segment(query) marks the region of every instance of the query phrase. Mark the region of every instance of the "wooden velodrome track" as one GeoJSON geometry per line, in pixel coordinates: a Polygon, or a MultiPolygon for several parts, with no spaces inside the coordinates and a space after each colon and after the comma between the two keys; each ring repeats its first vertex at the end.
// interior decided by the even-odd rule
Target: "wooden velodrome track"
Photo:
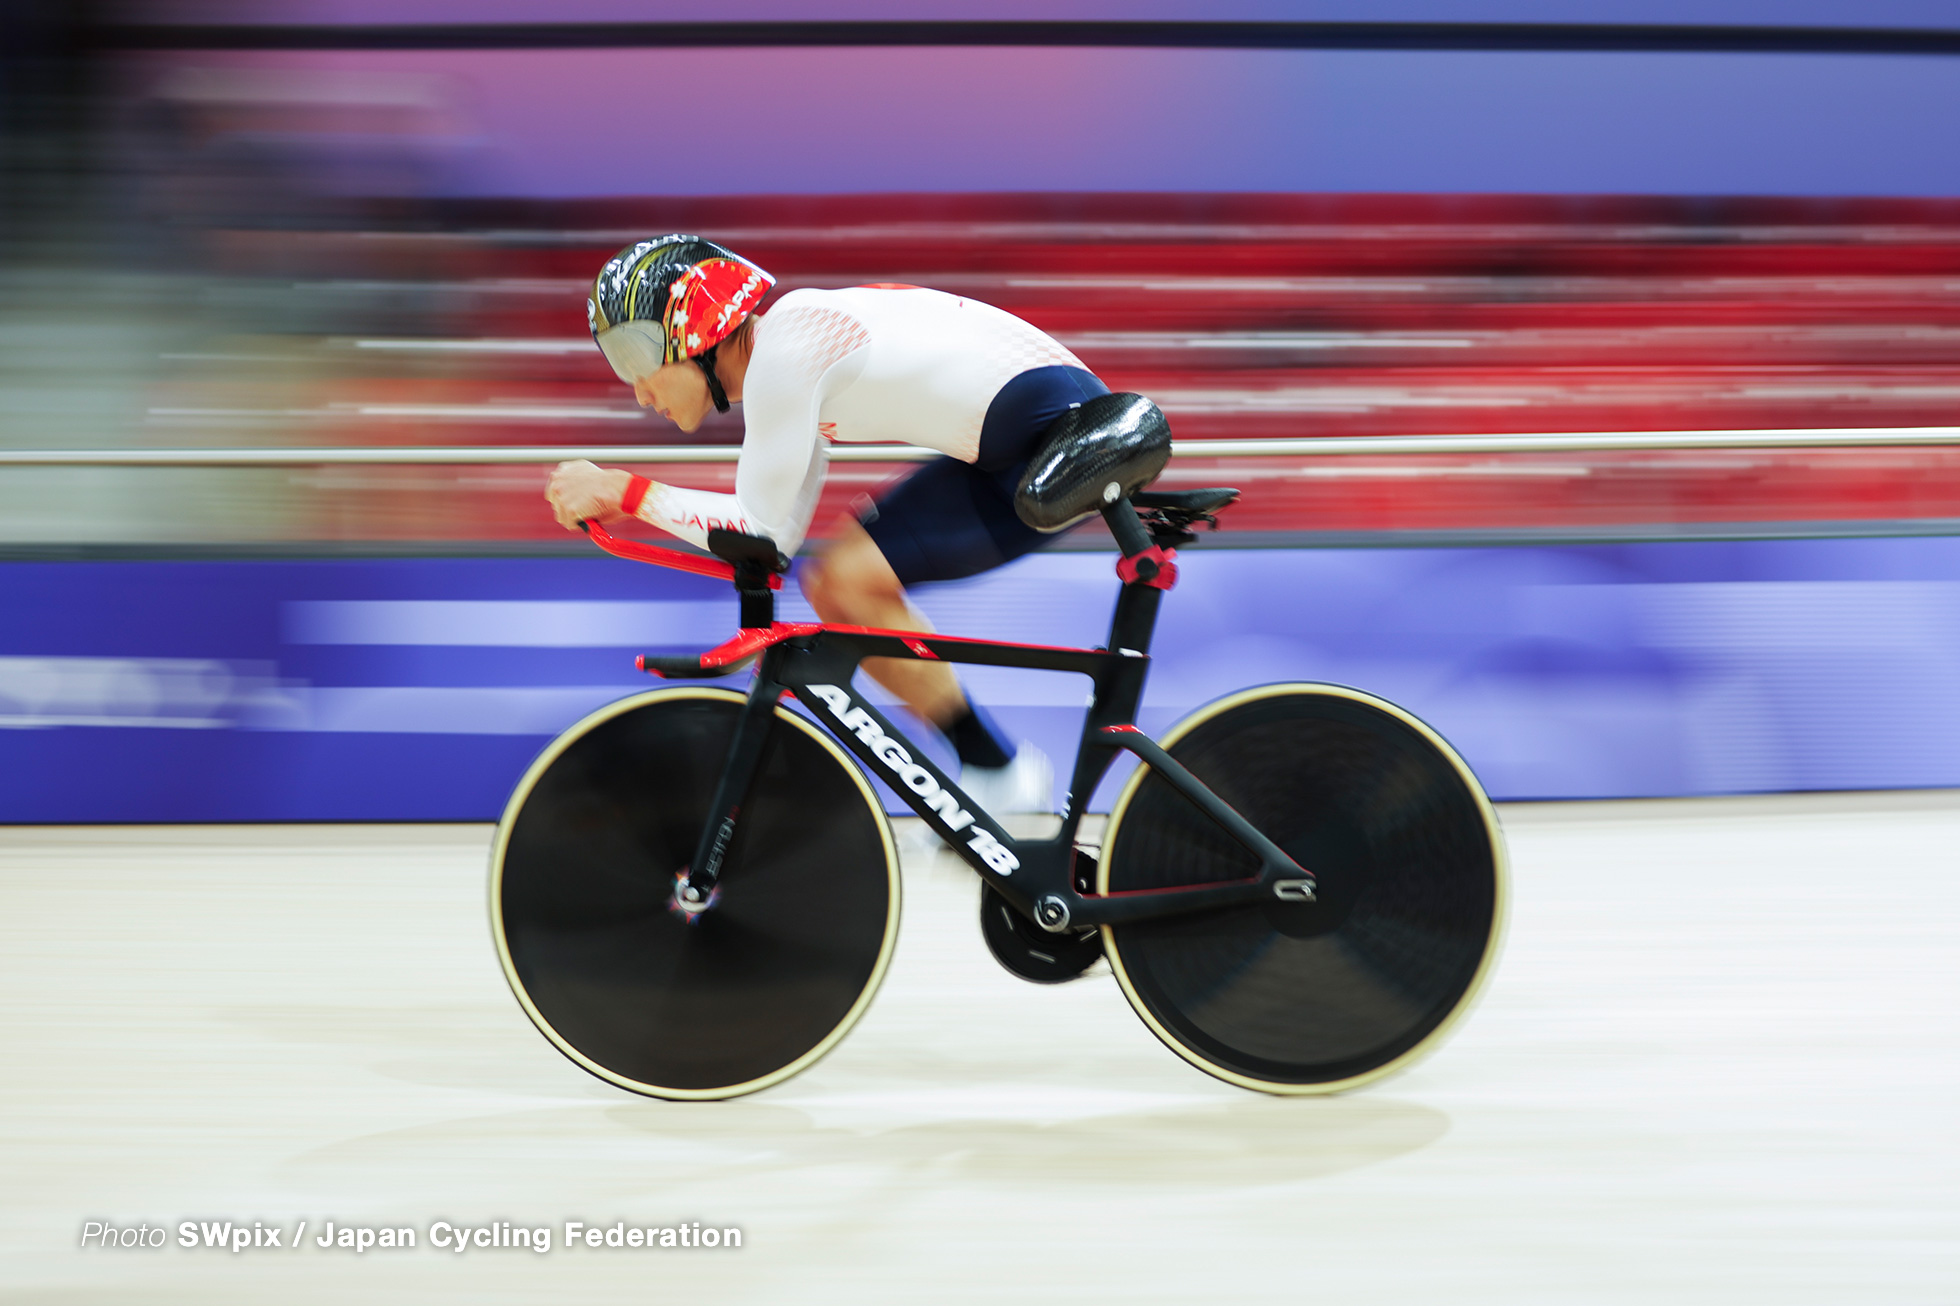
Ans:
{"type": "Polygon", "coordinates": [[[1517,889],[1506,952],[1484,1001],[1450,1043],[1413,1071],[1342,1099],[1267,1099],[1208,1080],[1155,1043],[1103,971],[1056,991],[1019,984],[992,964],[975,930],[971,878],[948,860],[913,859],[898,960],[872,1013],[827,1061],[783,1087],[729,1104],[671,1105],[621,1094],[575,1069],[529,1026],[503,984],[484,922],[486,826],[0,829],[0,973],[4,1003],[0,1301],[19,1302],[635,1301],[725,1303],[1030,1300],[1582,1303],[1960,1302],[1960,879],[1960,793],[1507,807],[1517,889]],[[743,1230],[740,1250],[564,1250],[564,1221],[670,1227],[682,1221],[743,1230]],[[301,1249],[184,1250],[175,1235],[183,1220],[292,1227],[310,1222],[301,1249]],[[429,1248],[434,1222],[551,1226],[553,1251],[429,1248]],[[312,1244],[324,1223],[414,1229],[414,1250],[332,1251],[312,1244]],[[78,1248],[89,1220],[170,1230],[159,1250],[78,1248]]]}

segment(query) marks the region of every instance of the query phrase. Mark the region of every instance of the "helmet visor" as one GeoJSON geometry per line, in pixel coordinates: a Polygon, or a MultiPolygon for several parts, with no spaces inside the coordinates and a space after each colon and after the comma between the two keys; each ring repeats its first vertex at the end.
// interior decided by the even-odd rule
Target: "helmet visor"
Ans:
{"type": "Polygon", "coordinates": [[[653,375],[664,363],[664,344],[659,323],[636,320],[622,323],[599,332],[596,337],[599,347],[620,380],[631,386],[639,377],[653,375]]]}

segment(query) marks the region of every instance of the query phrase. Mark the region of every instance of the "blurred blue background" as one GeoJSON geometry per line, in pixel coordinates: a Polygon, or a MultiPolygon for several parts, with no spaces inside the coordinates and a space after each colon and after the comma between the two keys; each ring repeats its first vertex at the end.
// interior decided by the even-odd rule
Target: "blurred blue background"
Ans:
{"type": "MultiPolygon", "coordinates": [[[[1960,539],[1859,539],[1464,549],[1221,549],[1184,552],[1179,586],[1166,600],[1141,724],[1156,733],[1201,704],[1250,684],[1305,678],[1359,686],[1411,708],[1455,743],[1496,799],[1565,799],[1960,785],[1960,539]]],[[[580,715],[652,683],[631,668],[634,652],[683,652],[719,643],[734,627],[734,598],[720,583],[602,558],[25,563],[7,566],[0,669],[0,818],[9,821],[489,819],[547,738],[580,715]]],[[[1033,556],[981,578],[921,591],[921,607],[946,632],[1085,646],[1102,642],[1116,583],[1108,556],[1070,552],[1033,556]]],[[[1073,675],[969,667],[965,681],[1007,727],[1062,759],[1073,755],[1088,683],[1073,675]]],[[[813,620],[798,599],[783,614],[813,620]]]]}

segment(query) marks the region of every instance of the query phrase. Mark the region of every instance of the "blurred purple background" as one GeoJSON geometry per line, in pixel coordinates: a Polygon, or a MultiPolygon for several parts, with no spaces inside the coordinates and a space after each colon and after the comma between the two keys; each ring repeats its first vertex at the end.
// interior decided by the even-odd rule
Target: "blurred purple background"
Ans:
{"type": "MultiPolygon", "coordinates": [[[[678,438],[635,412],[582,334],[580,281],[632,235],[690,225],[735,241],[796,286],[915,280],[1001,303],[1058,335],[1113,383],[1162,397],[1183,442],[1420,432],[1950,424],[1960,391],[1960,16],[1949,3],[1658,2],[849,4],[449,3],[19,3],[0,16],[0,449],[140,449],[159,445],[644,445],[678,438]],[[564,24],[1046,21],[1209,23],[1191,45],[813,44],[786,26],[762,43],[666,48],[618,30],[567,45],[564,24]],[[1232,22],[1375,24],[1358,49],[1218,36],[1232,22]],[[1585,24],[1639,25],[1583,49],[1585,24]]],[[[1960,459],[1936,448],[1675,455],[1177,459],[1167,484],[1242,483],[1249,492],[1170,597],[1144,724],[1154,728],[1243,683],[1338,679],[1404,702],[1455,741],[1499,798],[1574,798],[1960,784],[1960,459]]],[[[542,742],[590,707],[642,686],[630,654],[713,644],[733,621],[718,587],[579,553],[542,515],[539,468],[0,469],[0,820],[489,819],[542,742]]],[[[944,630],[1047,642],[1096,643],[1113,584],[1093,538],[920,599],[944,630]]],[[[1065,757],[1079,684],[982,671],[972,685],[1008,724],[1065,757]]],[[[830,509],[900,469],[838,468],[830,509]]],[[[740,439],[733,418],[703,429],[708,444],[740,439]]],[[[670,473],[712,486],[725,464],[670,473]]]]}

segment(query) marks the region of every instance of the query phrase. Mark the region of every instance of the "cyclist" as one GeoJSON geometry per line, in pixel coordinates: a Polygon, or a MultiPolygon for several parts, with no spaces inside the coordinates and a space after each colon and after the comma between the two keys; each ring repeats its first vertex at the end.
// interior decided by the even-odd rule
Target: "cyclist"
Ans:
{"type": "MultiPolygon", "coordinates": [[[[826,549],[799,572],[803,593],[825,622],[928,632],[932,625],[905,597],[908,586],[979,574],[1038,548],[1052,537],[1024,524],[1013,509],[1014,492],[1046,429],[1062,412],[1110,391],[1061,344],[1002,309],[932,289],[890,284],[789,292],[764,315],[756,310],[775,278],[727,248],[696,236],[675,234],[631,244],[601,268],[588,299],[588,322],[601,351],[640,403],[692,433],[710,410],[743,403],[745,432],[732,495],[667,485],[581,460],[556,467],[546,494],[561,525],[631,515],[700,546],[716,526],[771,538],[786,555],[799,550],[814,516],[831,442],[907,442],[942,454],[837,521],[826,549]]],[[[870,659],[864,669],[944,735],[962,762],[961,786],[995,811],[1046,811],[1052,803],[1052,767],[1040,749],[1012,742],[966,694],[943,662],[870,659]]]]}

